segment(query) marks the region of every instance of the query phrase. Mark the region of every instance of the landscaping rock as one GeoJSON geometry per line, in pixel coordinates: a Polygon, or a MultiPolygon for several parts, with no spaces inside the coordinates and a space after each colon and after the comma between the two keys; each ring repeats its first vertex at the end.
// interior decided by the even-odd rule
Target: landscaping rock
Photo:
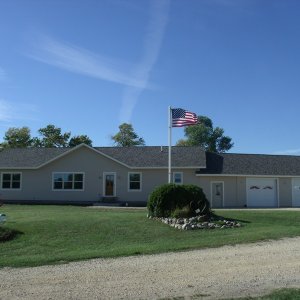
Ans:
{"type": "Polygon", "coordinates": [[[203,216],[198,216],[197,218],[198,222],[204,222],[208,220],[208,216],[206,215],[201,215],[203,216]]]}
{"type": "Polygon", "coordinates": [[[6,215],[5,214],[1,214],[0,212],[0,224],[5,222],[6,220],[6,215]]]}
{"type": "MultiPolygon", "coordinates": [[[[200,222],[202,216],[187,218],[161,218],[148,216],[149,219],[152,219],[157,220],[163,223],[175,228],[176,229],[185,230],[206,229],[218,229],[235,228],[239,228],[243,226],[239,223],[235,221],[223,220],[216,220],[212,218],[208,221],[200,222]]],[[[207,217],[206,215],[205,218],[207,217]]]]}
{"type": "Polygon", "coordinates": [[[191,228],[190,224],[186,223],[182,226],[183,231],[184,230],[189,230],[191,228]]]}

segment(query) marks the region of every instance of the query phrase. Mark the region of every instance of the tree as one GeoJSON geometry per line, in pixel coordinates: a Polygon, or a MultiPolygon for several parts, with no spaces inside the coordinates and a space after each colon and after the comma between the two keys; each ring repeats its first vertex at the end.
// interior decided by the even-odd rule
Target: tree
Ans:
{"type": "Polygon", "coordinates": [[[83,143],[89,146],[92,146],[92,140],[86,135],[77,135],[79,136],[74,136],[70,139],[69,143],[69,147],[74,147],[78,145],[83,143]]]}
{"type": "Polygon", "coordinates": [[[38,131],[42,138],[36,137],[31,138],[30,130],[28,127],[14,128],[10,128],[5,132],[4,141],[3,143],[0,143],[1,146],[7,148],[14,148],[37,147],[74,147],[82,143],[92,146],[92,141],[87,135],[83,135],[73,136],[70,140],[71,132],[62,133],[60,128],[56,127],[50,124],[45,127],[38,130],[38,131]]]}
{"type": "Polygon", "coordinates": [[[200,146],[207,151],[219,153],[225,152],[229,150],[233,147],[232,139],[228,136],[224,136],[224,129],[217,127],[213,128],[213,123],[211,119],[205,116],[198,116],[198,125],[188,126],[184,128],[186,139],[179,140],[176,144],[178,146],[200,146]]]}
{"type": "Polygon", "coordinates": [[[115,135],[111,137],[115,144],[120,147],[138,146],[142,146],[146,144],[145,143],[144,139],[139,137],[134,131],[132,125],[127,123],[124,123],[119,126],[119,132],[115,135]]]}
{"type": "Polygon", "coordinates": [[[24,127],[18,128],[13,127],[8,129],[5,133],[4,139],[4,143],[0,144],[4,147],[13,148],[24,148],[29,147],[31,146],[33,141],[31,137],[30,130],[28,127],[24,127]]]}
{"type": "Polygon", "coordinates": [[[68,141],[70,137],[71,133],[69,132],[63,133],[61,132],[61,128],[56,127],[53,125],[49,124],[44,128],[40,128],[38,131],[42,138],[34,138],[33,141],[34,146],[39,147],[67,147],[68,145],[68,141]]]}

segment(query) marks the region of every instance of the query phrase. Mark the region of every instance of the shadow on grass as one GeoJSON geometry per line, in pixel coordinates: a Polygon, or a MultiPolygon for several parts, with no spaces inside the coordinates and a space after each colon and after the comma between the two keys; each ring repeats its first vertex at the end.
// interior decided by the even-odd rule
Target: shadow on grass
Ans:
{"type": "Polygon", "coordinates": [[[0,227],[0,243],[1,243],[13,240],[15,238],[19,235],[23,234],[23,232],[16,230],[8,228],[2,227],[0,227]]]}

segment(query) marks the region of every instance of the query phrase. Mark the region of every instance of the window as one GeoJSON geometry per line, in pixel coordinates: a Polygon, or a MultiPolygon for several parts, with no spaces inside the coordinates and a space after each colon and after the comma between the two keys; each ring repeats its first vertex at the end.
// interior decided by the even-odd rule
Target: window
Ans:
{"type": "Polygon", "coordinates": [[[129,181],[129,191],[141,191],[141,173],[129,173],[129,177],[127,178],[129,178],[128,183],[129,181]]]}
{"type": "Polygon", "coordinates": [[[21,189],[21,173],[2,173],[2,189],[21,189]]]}
{"type": "Polygon", "coordinates": [[[53,189],[56,190],[83,190],[83,182],[84,174],[82,173],[69,173],[65,172],[63,173],[53,173],[53,189]]]}
{"type": "Polygon", "coordinates": [[[174,172],[173,175],[173,183],[178,184],[182,184],[183,182],[183,173],[181,172],[174,172]]]}

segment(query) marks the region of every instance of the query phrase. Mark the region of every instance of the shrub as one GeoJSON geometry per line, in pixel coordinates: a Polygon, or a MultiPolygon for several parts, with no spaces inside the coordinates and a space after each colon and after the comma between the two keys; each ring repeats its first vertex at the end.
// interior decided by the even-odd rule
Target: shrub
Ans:
{"type": "Polygon", "coordinates": [[[158,217],[167,217],[177,215],[184,215],[188,217],[194,216],[198,214],[210,214],[210,210],[209,203],[205,195],[200,187],[193,185],[183,185],[169,184],[165,184],[155,189],[150,195],[147,205],[148,211],[149,216],[158,217]]]}
{"type": "Polygon", "coordinates": [[[191,206],[186,206],[182,208],[177,208],[171,213],[171,217],[179,219],[177,218],[188,218],[194,215],[193,214],[193,213],[190,207],[191,206]]]}

